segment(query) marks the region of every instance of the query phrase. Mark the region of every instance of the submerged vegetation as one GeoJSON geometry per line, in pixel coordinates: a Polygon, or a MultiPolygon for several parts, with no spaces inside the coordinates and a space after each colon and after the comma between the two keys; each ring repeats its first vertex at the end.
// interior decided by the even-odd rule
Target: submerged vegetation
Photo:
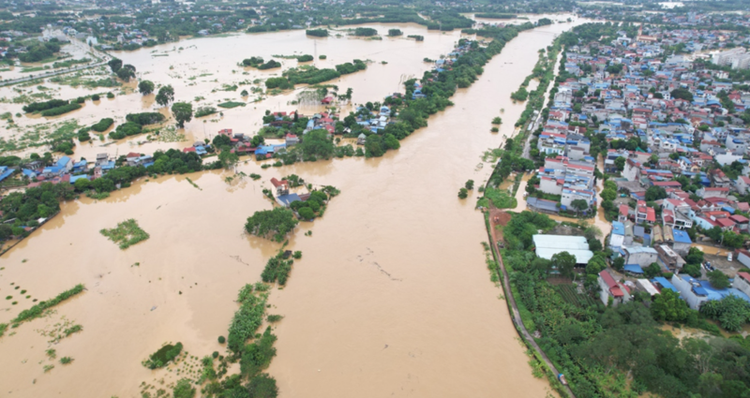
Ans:
{"type": "Polygon", "coordinates": [[[256,211],[252,216],[248,218],[244,228],[250,234],[279,242],[283,241],[288,233],[292,231],[298,223],[296,218],[291,210],[283,208],[277,208],[270,210],[256,211]]]}
{"type": "Polygon", "coordinates": [[[184,346],[179,342],[174,345],[169,344],[165,344],[158,350],[154,353],[150,355],[148,359],[143,361],[142,365],[150,369],[162,368],[179,356],[184,346]]]}
{"type": "Polygon", "coordinates": [[[20,312],[18,316],[12,320],[12,324],[19,324],[22,322],[34,319],[43,315],[45,310],[49,309],[74,296],[82,292],[85,288],[83,284],[78,284],[73,288],[61,293],[54,298],[46,301],[40,301],[39,303],[28,309],[20,312]]]}
{"type": "Polygon", "coordinates": [[[112,229],[102,229],[100,233],[119,245],[120,249],[126,249],[131,246],[149,238],[149,235],[142,229],[138,225],[136,220],[132,219],[129,219],[123,222],[118,223],[117,227],[112,229]]]}

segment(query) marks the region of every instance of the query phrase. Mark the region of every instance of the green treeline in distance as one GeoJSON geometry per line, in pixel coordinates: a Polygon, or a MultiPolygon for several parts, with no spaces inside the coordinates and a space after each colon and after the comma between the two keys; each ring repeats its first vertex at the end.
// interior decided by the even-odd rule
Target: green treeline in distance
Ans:
{"type": "Polygon", "coordinates": [[[518,16],[513,14],[495,13],[478,13],[474,16],[478,18],[495,19],[513,19],[517,17],[518,16]]]}
{"type": "Polygon", "coordinates": [[[329,36],[329,34],[328,30],[324,29],[309,29],[307,30],[306,31],[306,35],[318,37],[325,37],[329,36]]]}

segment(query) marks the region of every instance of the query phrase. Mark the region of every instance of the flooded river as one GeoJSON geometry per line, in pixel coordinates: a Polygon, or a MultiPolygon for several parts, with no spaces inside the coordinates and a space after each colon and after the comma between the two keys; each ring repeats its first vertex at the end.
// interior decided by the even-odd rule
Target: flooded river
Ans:
{"type": "MultiPolygon", "coordinates": [[[[244,220],[255,211],[273,207],[261,192],[271,178],[295,173],[315,184],[331,184],[343,191],[331,203],[323,218],[299,226],[288,247],[304,252],[284,289],[271,292],[269,313],[285,315],[276,328],[278,354],[267,371],[277,379],[282,397],[485,396],[544,397],[550,390],[546,381],[534,378],[498,288],[490,282],[481,243],[487,240],[482,214],[474,209],[477,192],[460,201],[456,194],[467,179],[487,180],[492,165],[476,168],[485,149],[500,146],[524,107],[508,99],[537,62],[537,52],[573,24],[565,23],[522,33],[488,64],[478,82],[451,98],[456,105],[430,118],[428,126],[403,141],[401,149],[376,159],[353,158],[263,170],[253,160],[240,165],[239,170],[262,175],[262,180],[224,181],[229,172],[218,171],[143,180],[103,201],[85,199],[64,204],[61,214],[0,259],[0,295],[15,295],[19,285],[31,298],[0,302],[0,321],[7,321],[29,306],[32,298],[47,299],[82,282],[88,291],[56,308],[56,313],[12,329],[0,341],[0,370],[4,393],[15,397],[66,396],[139,396],[139,383],[175,379],[169,370],[149,371],[139,363],[166,342],[182,342],[189,353],[200,357],[223,349],[216,337],[226,334],[237,292],[244,283],[257,281],[267,258],[281,246],[243,233],[244,220]],[[72,356],[75,362],[44,372],[48,339],[40,334],[64,318],[83,325],[83,331],[54,344],[58,356],[72,356]],[[122,252],[97,231],[134,217],[151,238],[122,252]],[[501,134],[489,133],[490,121],[504,107],[501,134]]],[[[330,62],[338,63],[360,57],[388,61],[388,65],[372,64],[367,72],[343,77],[341,87],[353,86],[356,102],[375,100],[396,89],[402,74],[422,74],[421,58],[448,52],[459,33],[440,34],[410,25],[390,25],[411,34],[425,34],[425,43],[330,39],[318,43],[318,53],[328,53],[330,62]]],[[[300,31],[249,36],[265,44],[246,48],[227,45],[240,38],[202,39],[173,45],[185,47],[205,41],[213,52],[179,61],[171,55],[168,63],[201,70],[220,69],[246,56],[293,52],[295,43],[307,42],[300,31]]],[[[267,104],[228,111],[219,126],[252,131],[267,104]]],[[[123,109],[141,103],[140,95],[117,97],[123,109]]],[[[149,58],[145,51],[121,56],[128,62],[149,58]]],[[[190,133],[201,135],[202,121],[189,124],[190,133]]],[[[163,79],[157,58],[151,66],[158,70],[145,75],[163,79]]],[[[274,98],[282,111],[291,96],[274,98]]],[[[183,88],[190,96],[203,94],[189,86],[183,88]]]]}

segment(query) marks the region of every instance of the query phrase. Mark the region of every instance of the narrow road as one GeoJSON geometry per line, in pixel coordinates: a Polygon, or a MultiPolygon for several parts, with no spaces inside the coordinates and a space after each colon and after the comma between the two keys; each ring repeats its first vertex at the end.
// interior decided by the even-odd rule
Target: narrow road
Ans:
{"type": "MultiPolygon", "coordinates": [[[[552,362],[538,345],[523,323],[521,316],[510,286],[509,275],[505,267],[501,257],[497,250],[497,243],[502,240],[502,236],[497,237],[495,218],[502,220],[504,211],[496,208],[490,208],[490,223],[489,223],[491,230],[487,232],[490,238],[493,256],[498,263],[501,271],[506,301],[507,299],[512,312],[512,319],[516,329],[528,346],[540,354],[547,366],[553,373],[556,377],[560,373],[552,362]]],[[[575,398],[575,396],[569,386],[563,385],[569,396],[575,398]]]]}
{"type": "MultiPolygon", "coordinates": [[[[66,69],[61,69],[56,71],[52,71],[37,75],[30,75],[26,77],[9,80],[0,82],[0,87],[7,86],[24,82],[51,77],[74,72],[107,65],[107,61],[102,61],[97,63],[78,66],[66,69]]],[[[90,49],[91,56],[107,59],[112,59],[113,57],[106,53],[94,49],[90,49]]],[[[78,41],[75,39],[71,39],[71,42],[78,41]]],[[[86,44],[78,42],[81,46],[86,44]]]]}

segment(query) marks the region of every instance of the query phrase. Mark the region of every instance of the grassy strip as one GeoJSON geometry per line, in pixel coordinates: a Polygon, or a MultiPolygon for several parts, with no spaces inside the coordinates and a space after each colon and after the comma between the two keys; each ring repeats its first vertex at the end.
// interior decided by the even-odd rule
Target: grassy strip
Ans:
{"type": "Polygon", "coordinates": [[[2,337],[7,329],[8,328],[8,324],[3,323],[1,324],[0,325],[0,337],[2,337]]]}
{"type": "Polygon", "coordinates": [[[241,106],[245,106],[246,104],[242,102],[228,101],[230,102],[221,103],[216,106],[218,106],[224,108],[229,109],[241,106]]]}
{"type": "Polygon", "coordinates": [[[241,305],[239,309],[235,314],[229,328],[227,343],[229,349],[236,353],[242,352],[246,341],[254,335],[263,321],[267,297],[267,294],[256,296],[251,293],[253,288],[252,285],[247,284],[240,292],[238,299],[241,305]]]}
{"type": "Polygon", "coordinates": [[[73,288],[60,294],[53,299],[46,301],[42,301],[29,309],[23,311],[14,319],[11,321],[15,324],[34,319],[41,316],[44,311],[55,306],[65,300],[77,294],[81,293],[84,289],[84,284],[78,284],[73,288]]]}
{"type": "Polygon", "coordinates": [[[109,230],[105,229],[100,230],[100,233],[119,245],[122,250],[126,249],[130,246],[140,242],[149,238],[149,234],[139,227],[136,220],[130,219],[123,222],[118,223],[117,227],[109,230]]]}
{"type": "Polygon", "coordinates": [[[41,112],[41,115],[46,117],[55,116],[67,113],[82,108],[82,105],[76,103],[73,103],[62,106],[45,110],[41,112]]]}

